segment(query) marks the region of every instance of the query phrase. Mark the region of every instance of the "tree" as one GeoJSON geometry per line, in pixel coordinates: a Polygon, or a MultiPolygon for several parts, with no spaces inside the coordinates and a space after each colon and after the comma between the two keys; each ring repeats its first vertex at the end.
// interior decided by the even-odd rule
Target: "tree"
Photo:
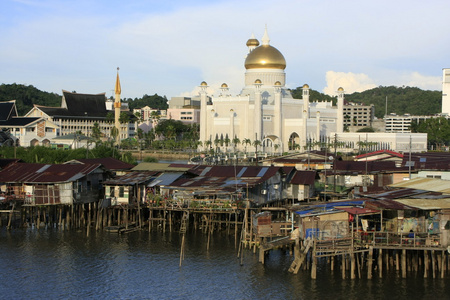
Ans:
{"type": "Polygon", "coordinates": [[[96,142],[99,141],[102,135],[98,122],[95,122],[92,128],[91,136],[96,142]]]}
{"type": "Polygon", "coordinates": [[[240,140],[238,137],[234,137],[236,138],[233,138],[232,142],[234,146],[234,152],[236,152],[236,148],[238,144],[240,144],[241,141],[240,140]]]}
{"type": "Polygon", "coordinates": [[[251,145],[251,140],[248,138],[244,138],[242,141],[242,145],[244,145],[245,146],[244,151],[246,154],[247,152],[247,146],[250,145],[251,145]]]}
{"type": "Polygon", "coordinates": [[[130,121],[130,117],[127,112],[121,112],[119,118],[119,122],[122,124],[128,124],[130,121]]]}
{"type": "Polygon", "coordinates": [[[374,128],[372,127],[364,127],[358,130],[356,131],[359,132],[375,132],[374,128]]]}

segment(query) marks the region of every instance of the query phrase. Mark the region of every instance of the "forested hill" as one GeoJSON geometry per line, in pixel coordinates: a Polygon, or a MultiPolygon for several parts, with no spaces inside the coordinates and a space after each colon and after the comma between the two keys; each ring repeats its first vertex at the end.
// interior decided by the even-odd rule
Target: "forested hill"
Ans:
{"type": "MultiPolygon", "coordinates": [[[[16,105],[19,116],[25,115],[33,106],[33,104],[48,106],[61,107],[62,96],[55,93],[44,92],[31,85],[26,86],[26,85],[13,83],[15,84],[0,84],[0,102],[5,101],[16,100],[16,105]]],[[[130,109],[147,106],[159,109],[167,109],[168,106],[166,97],[155,94],[151,96],[145,94],[142,98],[128,99],[123,99],[121,100],[128,103],[130,109]]]]}
{"type": "MultiPolygon", "coordinates": [[[[385,87],[381,86],[363,92],[359,92],[351,94],[345,94],[345,100],[349,102],[361,103],[365,105],[375,104],[375,114],[379,119],[384,117],[386,109],[386,96],[387,98],[387,112],[401,115],[407,113],[414,115],[433,115],[441,112],[442,91],[432,91],[424,90],[414,87],[397,87],[393,86],[385,87]]],[[[310,89],[310,101],[333,101],[333,104],[336,105],[336,97],[332,97],[310,89]]],[[[302,89],[299,87],[291,91],[295,99],[300,99],[302,94],[302,89]]]]}
{"type": "MultiPolygon", "coordinates": [[[[350,94],[345,94],[345,100],[351,102],[362,103],[366,105],[375,104],[375,114],[379,119],[384,116],[386,108],[386,96],[387,98],[387,113],[403,114],[408,113],[412,115],[432,115],[441,112],[442,91],[426,91],[415,87],[393,87],[395,86],[384,87],[380,86],[363,92],[350,94]]],[[[24,115],[31,109],[34,104],[59,107],[61,104],[61,95],[41,91],[31,85],[27,86],[13,83],[15,84],[0,84],[0,101],[16,100],[17,109],[20,116],[24,115]]],[[[122,99],[129,103],[130,109],[147,106],[152,108],[167,109],[167,98],[156,94],[152,96],[145,95],[141,98],[129,99],[122,99]]],[[[336,104],[336,98],[321,93],[314,90],[310,90],[310,101],[332,101],[336,104]]],[[[295,99],[301,99],[302,91],[301,86],[291,91],[295,99]]]]}
{"type": "Polygon", "coordinates": [[[400,87],[391,86],[387,87],[379,87],[362,92],[345,95],[345,100],[351,102],[360,102],[367,105],[374,104],[375,106],[375,114],[378,118],[382,118],[385,114],[386,110],[386,97],[387,99],[387,113],[395,113],[399,115],[407,113],[414,115],[433,115],[441,112],[442,92],[440,91],[432,91],[424,90],[414,87],[400,87]]]}
{"type": "Polygon", "coordinates": [[[33,104],[49,106],[55,106],[59,107],[61,104],[61,98],[63,97],[55,93],[50,93],[42,91],[38,89],[31,85],[28,86],[14,83],[15,84],[0,84],[0,101],[16,100],[16,105],[18,112],[19,116],[22,116],[28,112],[33,106],[33,104]]]}

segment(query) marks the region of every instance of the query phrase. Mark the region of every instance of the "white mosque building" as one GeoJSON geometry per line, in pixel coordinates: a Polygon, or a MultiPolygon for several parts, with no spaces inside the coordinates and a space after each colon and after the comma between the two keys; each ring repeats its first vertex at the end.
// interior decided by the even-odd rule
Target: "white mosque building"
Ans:
{"type": "Polygon", "coordinates": [[[310,141],[317,141],[334,133],[343,133],[343,114],[344,90],[339,87],[337,108],[330,102],[309,102],[309,86],[304,84],[302,99],[294,99],[286,85],[286,60],[280,51],[271,45],[266,29],[260,45],[259,41],[252,36],[247,42],[249,52],[245,60],[245,85],[238,96],[230,96],[228,85],[224,82],[221,86],[221,92],[218,97],[207,95],[207,83],[203,81],[200,86],[201,111],[200,118],[200,140],[206,149],[206,141],[211,141],[212,145],[217,140],[227,140],[232,142],[236,137],[242,142],[235,147],[241,150],[247,145],[243,145],[242,140],[250,140],[252,144],[257,140],[261,143],[258,149],[269,152],[282,152],[303,148],[310,141]]]}
{"type": "Polygon", "coordinates": [[[244,87],[238,96],[230,95],[228,84],[224,83],[220,86],[221,93],[217,96],[209,95],[207,82],[202,82],[200,86],[200,140],[204,151],[211,147],[216,147],[216,141],[222,141],[219,145],[223,152],[234,148],[241,151],[248,147],[249,152],[255,150],[273,153],[281,153],[299,150],[304,151],[307,147],[315,142],[326,142],[339,141],[339,151],[346,152],[357,151],[363,140],[367,144],[372,145],[370,150],[378,150],[385,149],[404,152],[414,152],[427,151],[427,135],[416,133],[350,133],[344,132],[343,120],[344,98],[344,90],[341,86],[337,91],[337,106],[333,106],[331,102],[326,101],[322,102],[310,101],[308,84],[303,85],[302,99],[294,99],[286,85],[286,60],[280,51],[271,45],[266,29],[260,45],[259,41],[252,36],[247,42],[249,51],[245,61],[245,80],[244,87]],[[253,145],[255,141],[259,141],[256,150],[253,145]],[[238,139],[240,143],[234,144],[233,139],[238,139]],[[241,141],[250,141],[250,145],[241,141]]]}

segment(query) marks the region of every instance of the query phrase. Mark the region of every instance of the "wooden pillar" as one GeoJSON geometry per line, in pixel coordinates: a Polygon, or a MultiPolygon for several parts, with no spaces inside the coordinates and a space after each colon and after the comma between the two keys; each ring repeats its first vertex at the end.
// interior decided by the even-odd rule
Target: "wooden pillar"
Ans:
{"type": "Polygon", "coordinates": [[[368,268],[367,277],[368,279],[372,279],[372,272],[373,256],[373,246],[369,246],[368,263],[368,268]]]}
{"type": "Polygon", "coordinates": [[[330,267],[331,271],[334,271],[335,258],[334,254],[332,257],[331,255],[330,263],[330,267]]]}
{"type": "Polygon", "coordinates": [[[398,250],[395,250],[395,259],[396,267],[396,271],[400,271],[399,252],[398,250]]]}
{"type": "Polygon", "coordinates": [[[351,279],[355,279],[355,255],[352,251],[350,254],[351,269],[350,267],[350,277],[351,279]]]}
{"type": "Polygon", "coordinates": [[[429,265],[428,254],[427,250],[424,250],[424,278],[427,278],[428,276],[428,269],[429,265]]]}
{"type": "Polygon", "coordinates": [[[378,263],[379,277],[382,278],[383,264],[383,253],[382,249],[377,250],[379,251],[378,256],[378,263]]]}
{"type": "Polygon", "coordinates": [[[441,254],[441,264],[440,268],[441,272],[441,278],[444,278],[445,274],[445,251],[442,251],[441,254]]]}
{"type": "Polygon", "coordinates": [[[316,249],[314,248],[312,252],[312,262],[311,275],[311,279],[316,279],[317,277],[317,264],[316,249]]]}
{"type": "Polygon", "coordinates": [[[436,266],[435,251],[433,250],[431,250],[431,259],[433,278],[437,277],[436,276],[436,266]]]}
{"type": "Polygon", "coordinates": [[[406,249],[403,249],[402,252],[402,257],[401,255],[402,263],[402,278],[406,278],[406,272],[407,274],[406,265],[406,249]]]}

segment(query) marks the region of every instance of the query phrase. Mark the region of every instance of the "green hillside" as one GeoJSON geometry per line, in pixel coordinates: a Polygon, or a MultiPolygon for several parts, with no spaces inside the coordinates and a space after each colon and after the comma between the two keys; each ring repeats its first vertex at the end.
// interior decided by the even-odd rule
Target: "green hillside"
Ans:
{"type": "Polygon", "coordinates": [[[18,112],[19,116],[22,116],[28,112],[33,106],[33,104],[49,106],[55,106],[59,107],[61,104],[61,96],[55,93],[43,92],[31,85],[28,86],[14,83],[15,84],[0,84],[0,101],[16,100],[16,105],[18,112]]]}
{"type": "MultiPolygon", "coordinates": [[[[424,90],[414,87],[393,87],[395,86],[383,87],[381,86],[376,88],[357,93],[347,94],[345,96],[346,101],[353,102],[362,103],[366,105],[375,104],[375,114],[379,119],[384,116],[386,108],[386,97],[387,99],[387,113],[403,114],[408,113],[412,115],[432,115],[440,112],[442,95],[441,91],[432,91],[424,90]]],[[[23,115],[29,111],[34,104],[49,106],[61,106],[61,95],[54,93],[50,93],[39,90],[31,85],[27,86],[13,83],[15,84],[0,84],[0,101],[16,100],[16,103],[19,115],[23,115]]],[[[145,95],[141,98],[129,99],[124,100],[129,103],[130,109],[138,107],[149,106],[153,108],[167,109],[167,97],[154,94],[153,96],[145,95]]],[[[335,104],[337,99],[314,90],[310,90],[310,101],[331,101],[335,104]]],[[[301,87],[292,90],[293,98],[301,99],[302,91],[301,87]]]]}

